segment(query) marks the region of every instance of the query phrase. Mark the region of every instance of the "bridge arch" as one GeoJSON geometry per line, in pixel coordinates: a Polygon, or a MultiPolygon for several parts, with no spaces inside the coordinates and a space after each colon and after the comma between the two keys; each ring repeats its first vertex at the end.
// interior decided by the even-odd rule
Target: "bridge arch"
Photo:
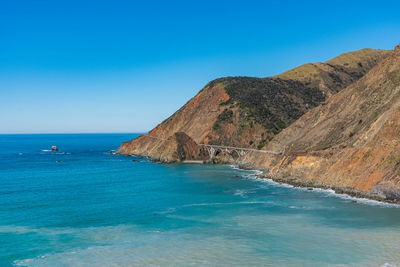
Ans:
{"type": "Polygon", "coordinates": [[[237,160],[236,159],[240,158],[240,156],[241,156],[239,151],[235,149],[231,151],[230,154],[233,158],[233,159],[237,160]]]}

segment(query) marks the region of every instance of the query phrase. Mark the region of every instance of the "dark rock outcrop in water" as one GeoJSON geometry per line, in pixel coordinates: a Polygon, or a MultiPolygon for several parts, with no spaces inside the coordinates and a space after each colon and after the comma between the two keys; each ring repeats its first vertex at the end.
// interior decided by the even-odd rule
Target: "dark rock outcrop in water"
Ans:
{"type": "Polygon", "coordinates": [[[185,159],[205,159],[206,151],[202,154],[197,144],[213,144],[283,152],[279,154],[250,152],[243,156],[237,157],[227,152],[219,153],[212,161],[216,163],[235,163],[248,168],[256,168],[265,170],[267,176],[280,181],[309,187],[314,186],[329,188],[354,195],[394,201],[400,201],[400,47],[392,51],[366,49],[343,54],[324,63],[307,64],[270,78],[230,77],[213,80],[193,98],[174,114],[150,132],[131,141],[123,143],[117,153],[141,155],[165,162],[178,161],[185,159]],[[177,141],[176,132],[184,132],[191,137],[190,141],[177,141]],[[188,143],[184,154],[177,144],[185,148],[184,142],[188,143]]]}

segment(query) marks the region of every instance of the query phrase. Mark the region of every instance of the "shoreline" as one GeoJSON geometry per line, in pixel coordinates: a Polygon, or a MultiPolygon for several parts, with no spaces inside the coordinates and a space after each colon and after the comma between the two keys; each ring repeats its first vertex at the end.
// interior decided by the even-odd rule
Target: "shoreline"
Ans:
{"type": "Polygon", "coordinates": [[[400,208],[400,200],[399,202],[388,200],[378,196],[370,194],[370,193],[350,188],[346,188],[334,186],[322,185],[310,182],[299,181],[294,179],[285,179],[274,177],[270,175],[264,173],[265,171],[257,169],[243,168],[237,165],[230,164],[229,166],[234,169],[259,172],[251,175],[255,179],[276,184],[284,187],[302,190],[307,191],[322,191],[326,193],[330,193],[336,197],[343,198],[348,198],[359,203],[371,205],[373,203],[376,205],[386,205],[392,207],[400,208]]]}
{"type": "Polygon", "coordinates": [[[329,185],[319,184],[309,181],[300,181],[296,179],[290,178],[281,178],[275,177],[271,175],[265,174],[262,170],[254,170],[263,172],[262,174],[254,175],[259,179],[265,180],[269,180],[279,184],[291,186],[295,188],[299,188],[312,191],[316,189],[321,190],[330,191],[336,195],[340,196],[341,195],[350,197],[356,200],[365,200],[374,201],[378,202],[382,204],[389,204],[395,206],[400,207],[400,201],[396,201],[387,199],[378,195],[372,194],[368,192],[363,191],[351,188],[341,187],[333,185],[329,185]]]}
{"type": "Polygon", "coordinates": [[[364,199],[378,202],[383,203],[395,205],[400,207],[400,200],[396,200],[388,199],[386,197],[375,194],[368,192],[348,187],[343,187],[335,185],[329,184],[321,184],[308,180],[301,180],[294,178],[286,177],[288,178],[277,177],[267,173],[269,172],[265,169],[261,169],[253,168],[248,165],[229,164],[241,170],[251,170],[261,172],[255,176],[260,179],[270,180],[277,183],[292,186],[296,188],[302,188],[307,189],[311,191],[315,189],[326,190],[332,190],[335,194],[340,195],[346,195],[358,199],[364,199]]]}
{"type": "MultiPolygon", "coordinates": [[[[344,195],[355,198],[355,199],[364,200],[376,201],[380,203],[389,204],[400,207],[400,201],[391,200],[381,196],[367,192],[347,187],[343,187],[332,185],[320,184],[310,181],[301,181],[297,179],[293,178],[283,178],[274,176],[266,173],[268,171],[262,169],[252,168],[248,166],[239,165],[235,164],[223,164],[201,161],[203,160],[186,160],[188,161],[176,162],[168,162],[170,163],[198,164],[206,164],[225,165],[242,170],[255,171],[260,172],[257,174],[253,174],[256,178],[269,181],[268,180],[281,184],[292,186],[296,188],[302,188],[307,189],[311,191],[315,189],[324,190],[328,191],[329,190],[333,191],[334,194],[338,195],[344,195]]],[[[138,157],[143,158],[151,158],[142,155],[126,154],[127,155],[115,153],[115,155],[130,156],[138,157]]],[[[167,162],[163,162],[151,160],[153,162],[167,163],[167,162]]]]}

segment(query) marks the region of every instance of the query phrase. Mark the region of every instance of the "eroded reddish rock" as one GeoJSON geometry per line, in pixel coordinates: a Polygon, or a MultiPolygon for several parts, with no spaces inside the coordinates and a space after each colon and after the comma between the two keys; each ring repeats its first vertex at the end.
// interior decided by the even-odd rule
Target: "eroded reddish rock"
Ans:
{"type": "MultiPolygon", "coordinates": [[[[209,154],[206,148],[202,146],[197,144],[193,139],[183,132],[177,132],[168,138],[164,140],[158,139],[158,144],[154,146],[149,150],[147,154],[133,153],[129,153],[138,156],[146,156],[155,161],[166,162],[179,162],[195,160],[205,161],[209,159],[209,154]]],[[[132,143],[124,143],[121,147],[117,152],[119,154],[126,154],[124,149],[131,149],[125,146],[128,146],[132,143]]],[[[144,135],[142,138],[146,138],[144,135]]]]}

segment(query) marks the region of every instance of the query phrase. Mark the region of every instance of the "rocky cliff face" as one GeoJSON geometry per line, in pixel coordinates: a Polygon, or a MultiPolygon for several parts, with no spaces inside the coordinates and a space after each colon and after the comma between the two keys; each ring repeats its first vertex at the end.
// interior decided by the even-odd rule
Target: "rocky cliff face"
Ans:
{"type": "Polygon", "coordinates": [[[199,93],[174,114],[156,127],[147,135],[143,135],[131,141],[123,143],[117,152],[121,154],[134,154],[159,159],[163,148],[163,143],[177,132],[184,132],[197,143],[214,144],[242,147],[261,148],[268,144],[276,135],[312,108],[317,106],[331,95],[357,80],[391,53],[391,51],[367,49],[343,54],[325,63],[306,64],[277,76],[268,78],[230,77],[215,80],[206,85],[199,93]]]}
{"type": "Polygon", "coordinates": [[[363,77],[315,108],[308,112],[278,135],[267,145],[266,149],[286,151],[283,155],[275,156],[271,155],[265,156],[252,153],[241,159],[241,163],[268,170],[270,176],[291,182],[310,183],[315,185],[347,188],[351,190],[355,189],[361,192],[367,192],[372,196],[380,197],[388,200],[400,201],[400,50],[398,46],[391,55],[373,68],[363,77]]]}
{"type": "MultiPolygon", "coordinates": [[[[151,155],[151,159],[157,161],[167,163],[176,162],[180,162],[194,160],[208,161],[210,158],[209,154],[206,148],[197,144],[193,139],[183,132],[178,132],[164,140],[158,140],[157,145],[151,147],[149,151],[144,154],[135,154],[139,156],[147,157],[147,155],[151,155]]],[[[133,145],[129,142],[123,144],[119,151],[120,154],[128,154],[122,149],[129,149],[129,147],[124,144],[133,145]]]]}
{"type": "Polygon", "coordinates": [[[279,155],[256,152],[250,152],[240,157],[223,151],[211,160],[215,163],[237,163],[244,167],[263,169],[269,177],[290,183],[335,188],[343,192],[354,193],[387,200],[400,201],[400,45],[394,51],[365,49],[341,55],[324,63],[307,64],[271,78],[228,77],[215,80],[206,85],[199,93],[174,114],[147,134],[122,144],[117,153],[145,156],[164,162],[174,162],[194,159],[209,160],[209,155],[202,144],[215,144],[254,148],[263,150],[282,151],[279,155]]]}

